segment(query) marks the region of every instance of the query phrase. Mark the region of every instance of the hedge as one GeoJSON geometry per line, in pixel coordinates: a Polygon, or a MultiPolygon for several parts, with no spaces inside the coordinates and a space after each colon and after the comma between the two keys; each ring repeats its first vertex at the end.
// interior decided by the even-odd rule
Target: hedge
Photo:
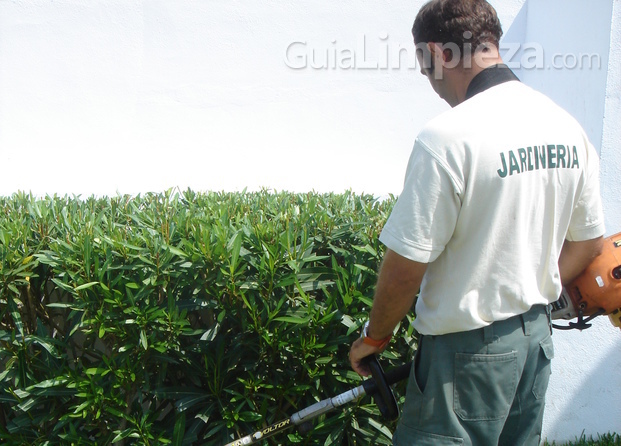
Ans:
{"type": "MultiPolygon", "coordinates": [[[[57,196],[38,198],[24,192],[0,198],[0,443],[11,445],[192,445],[220,445],[287,417],[299,409],[360,384],[360,379],[349,367],[347,352],[368,314],[382,250],[377,237],[395,199],[380,200],[366,194],[297,194],[281,192],[204,193],[168,190],[164,193],[96,198],[57,196]]],[[[393,425],[384,423],[369,397],[324,417],[303,433],[295,431],[270,439],[265,444],[328,444],[349,445],[389,444],[393,425]]],[[[385,368],[408,361],[415,338],[407,320],[383,356],[385,368]]]]}

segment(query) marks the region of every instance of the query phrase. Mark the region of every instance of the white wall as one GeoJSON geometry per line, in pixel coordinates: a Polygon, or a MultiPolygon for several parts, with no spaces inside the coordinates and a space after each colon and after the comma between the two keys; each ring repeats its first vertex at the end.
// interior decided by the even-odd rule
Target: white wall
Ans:
{"type": "Polygon", "coordinates": [[[607,81],[605,106],[603,119],[601,165],[601,176],[602,194],[604,201],[604,210],[606,218],[606,222],[609,233],[615,233],[621,231],[621,195],[619,187],[621,176],[621,50],[621,2],[617,0],[614,3],[612,26],[610,39],[609,66],[607,81]]]}
{"type": "Polygon", "coordinates": [[[506,61],[516,72],[522,81],[539,90],[543,91],[560,105],[570,111],[583,125],[592,142],[599,152],[602,141],[601,137],[608,65],[608,50],[610,43],[611,20],[613,3],[609,0],[600,0],[588,2],[573,0],[563,1],[559,0],[535,1],[530,0],[526,2],[504,38],[514,44],[520,44],[518,52],[506,61]]]}
{"type": "Polygon", "coordinates": [[[270,2],[179,0],[174,2],[117,0],[84,2],[68,0],[0,1],[0,149],[5,170],[0,182],[0,194],[22,189],[43,193],[115,194],[189,186],[196,189],[235,190],[264,187],[302,191],[356,190],[381,194],[400,191],[404,167],[414,136],[423,122],[446,108],[404,58],[401,71],[393,56],[385,69],[365,68],[381,62],[385,47],[392,53],[411,42],[409,31],[417,5],[407,1],[393,2],[388,12],[382,2],[326,1],[316,5],[285,1],[270,2]],[[357,58],[355,68],[291,69],[284,58],[289,44],[304,40],[307,52],[316,51],[316,67],[325,54],[353,52],[357,58]]]}
{"type": "MultiPolygon", "coordinates": [[[[427,120],[448,108],[433,92],[414,65],[410,33],[412,21],[423,0],[386,2],[378,0],[300,3],[284,0],[253,2],[246,0],[133,0],[0,0],[0,195],[25,190],[40,194],[132,194],[176,187],[200,190],[284,189],[295,191],[341,191],[347,189],[381,195],[400,192],[406,163],[415,135],[427,120]]],[[[621,177],[621,71],[621,8],[619,0],[527,0],[493,0],[505,29],[503,43],[519,50],[511,59],[524,82],[549,94],[582,122],[602,157],[602,190],[609,234],[621,231],[619,181],[621,177]],[[601,69],[547,68],[551,62],[572,62],[570,55],[599,53],[601,69]],[[542,69],[531,66],[538,47],[543,48],[542,69]]],[[[557,350],[543,433],[551,440],[568,440],[585,433],[621,432],[621,334],[600,317],[593,328],[582,333],[555,333],[557,350]]]]}

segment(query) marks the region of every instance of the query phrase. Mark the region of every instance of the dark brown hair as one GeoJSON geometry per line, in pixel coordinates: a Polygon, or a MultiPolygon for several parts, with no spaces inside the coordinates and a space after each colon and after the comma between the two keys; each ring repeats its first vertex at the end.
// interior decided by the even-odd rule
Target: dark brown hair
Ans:
{"type": "Polygon", "coordinates": [[[424,5],[417,14],[412,31],[415,43],[422,43],[433,42],[443,44],[453,43],[463,51],[466,43],[470,44],[473,52],[482,44],[487,43],[497,47],[503,32],[495,10],[486,0],[432,0],[424,5]]]}

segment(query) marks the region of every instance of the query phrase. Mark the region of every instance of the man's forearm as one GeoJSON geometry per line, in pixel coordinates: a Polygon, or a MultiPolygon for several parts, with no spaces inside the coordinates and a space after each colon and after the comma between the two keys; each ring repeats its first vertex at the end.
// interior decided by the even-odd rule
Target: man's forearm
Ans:
{"type": "MultiPolygon", "coordinates": [[[[415,262],[401,256],[388,249],[385,255],[381,266],[370,316],[370,321],[367,333],[368,337],[377,340],[384,339],[393,332],[394,328],[410,310],[413,304],[427,266],[426,264],[415,262]]],[[[354,370],[363,376],[367,376],[370,372],[367,366],[362,363],[365,357],[381,352],[381,348],[364,343],[362,338],[358,338],[352,345],[350,349],[350,362],[354,370]]]]}
{"type": "Polygon", "coordinates": [[[370,315],[370,322],[367,335],[375,339],[382,339],[392,333],[395,327],[411,309],[419,289],[427,265],[422,263],[414,262],[399,255],[389,249],[385,255],[380,271],[372,308],[370,315]]]}
{"type": "Polygon", "coordinates": [[[566,285],[570,283],[582,273],[589,264],[602,252],[603,242],[603,237],[590,240],[575,242],[565,241],[561,253],[558,264],[562,283],[566,285]]]}

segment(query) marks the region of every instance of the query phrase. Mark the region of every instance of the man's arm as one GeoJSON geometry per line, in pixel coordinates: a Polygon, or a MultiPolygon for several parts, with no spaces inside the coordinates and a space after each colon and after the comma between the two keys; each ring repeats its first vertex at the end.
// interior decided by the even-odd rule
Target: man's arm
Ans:
{"type": "MultiPolygon", "coordinates": [[[[421,263],[410,260],[388,249],[382,262],[377,282],[367,335],[374,339],[382,339],[393,333],[395,327],[411,309],[418,291],[427,267],[427,263],[421,263]]],[[[370,374],[369,370],[361,364],[362,359],[370,355],[380,353],[380,349],[366,344],[359,338],[352,345],[350,351],[350,360],[353,370],[366,377],[370,374]]]]}
{"type": "Polygon", "coordinates": [[[584,241],[575,242],[565,241],[558,261],[562,284],[566,285],[570,283],[582,273],[585,269],[597,256],[601,254],[603,246],[603,237],[584,241]]]}

